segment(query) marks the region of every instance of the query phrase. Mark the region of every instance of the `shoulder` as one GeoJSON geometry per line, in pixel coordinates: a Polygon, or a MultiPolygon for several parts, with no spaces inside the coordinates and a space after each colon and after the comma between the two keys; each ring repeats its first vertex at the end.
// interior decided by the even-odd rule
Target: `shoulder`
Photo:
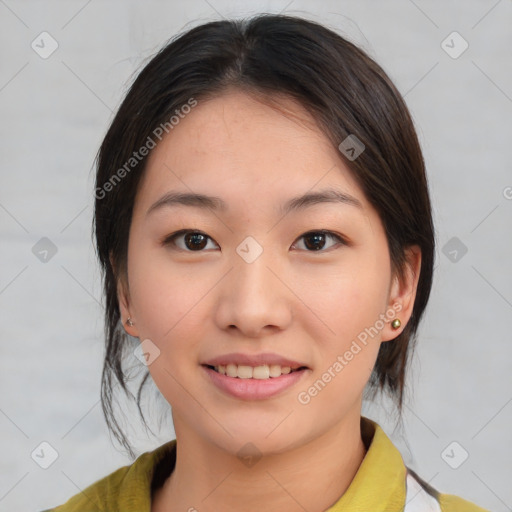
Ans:
{"type": "Polygon", "coordinates": [[[119,510],[127,505],[141,511],[149,508],[151,501],[151,488],[155,468],[162,459],[173,455],[173,450],[176,441],[172,440],[162,445],[152,451],[148,451],[142,454],[132,463],[116,470],[110,474],[98,480],[70,498],[64,504],[40,512],[89,512],[93,510],[100,512],[110,512],[114,510],[119,510]]]}
{"type": "Polygon", "coordinates": [[[136,460],[132,465],[128,465],[120,468],[108,475],[93,483],[80,492],[71,497],[63,504],[43,512],[83,512],[96,509],[100,511],[113,510],[118,501],[119,490],[129,471],[136,463],[136,460]]]}

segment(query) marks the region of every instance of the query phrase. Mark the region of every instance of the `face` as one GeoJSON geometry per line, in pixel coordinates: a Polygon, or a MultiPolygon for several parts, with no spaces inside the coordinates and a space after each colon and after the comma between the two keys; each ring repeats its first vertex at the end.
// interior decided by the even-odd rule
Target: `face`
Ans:
{"type": "Polygon", "coordinates": [[[359,418],[362,393],[374,365],[381,342],[396,338],[408,319],[414,302],[416,281],[400,282],[392,276],[386,235],[378,215],[352,177],[338,153],[302,107],[287,98],[279,104],[294,115],[287,115],[241,92],[230,91],[219,97],[198,103],[152,151],[135,202],[128,247],[128,287],[118,287],[122,318],[130,317],[135,325],[125,329],[142,341],[150,354],[149,371],[162,394],[171,405],[176,433],[194,432],[200,438],[234,454],[245,442],[253,442],[261,452],[271,453],[306,443],[338,427],[351,416],[359,418]],[[198,194],[219,198],[206,205],[197,200],[184,203],[162,199],[169,193],[198,194]],[[291,201],[306,194],[329,193],[330,200],[291,201]],[[240,365],[225,369],[235,376],[223,375],[205,364],[222,367],[239,361],[240,365]],[[402,328],[394,331],[389,323],[396,316],[402,320],[402,328]]]}

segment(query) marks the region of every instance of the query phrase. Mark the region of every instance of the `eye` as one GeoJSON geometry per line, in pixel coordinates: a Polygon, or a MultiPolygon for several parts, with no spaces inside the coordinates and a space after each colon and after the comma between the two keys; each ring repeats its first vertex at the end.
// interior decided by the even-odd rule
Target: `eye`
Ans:
{"type": "MultiPolygon", "coordinates": [[[[340,236],[335,233],[325,230],[319,230],[317,231],[311,231],[302,235],[298,238],[303,239],[307,242],[303,245],[307,248],[308,252],[316,252],[320,251],[325,248],[325,239],[329,238],[337,240],[341,244],[346,245],[346,241],[340,236]]],[[[333,244],[332,246],[337,244],[333,244]]]]}
{"type": "Polygon", "coordinates": [[[209,236],[199,231],[193,230],[181,230],[170,235],[163,240],[163,245],[173,245],[185,251],[192,252],[201,252],[206,247],[208,239],[212,240],[209,236]],[[176,240],[183,240],[183,244],[176,243],[176,240]]]}
{"type": "MultiPolygon", "coordinates": [[[[170,235],[163,240],[163,245],[173,245],[184,251],[193,252],[202,252],[207,246],[209,240],[214,241],[209,236],[202,232],[195,230],[181,230],[170,235]]],[[[309,231],[298,238],[305,240],[304,246],[308,252],[316,252],[324,250],[326,244],[325,240],[329,238],[336,241],[340,244],[347,245],[347,242],[339,235],[330,231],[325,230],[309,231]]],[[[298,244],[294,243],[291,247],[294,247],[298,244]]],[[[329,247],[328,248],[336,245],[336,242],[329,247]]],[[[219,246],[215,243],[217,247],[219,246]]]]}

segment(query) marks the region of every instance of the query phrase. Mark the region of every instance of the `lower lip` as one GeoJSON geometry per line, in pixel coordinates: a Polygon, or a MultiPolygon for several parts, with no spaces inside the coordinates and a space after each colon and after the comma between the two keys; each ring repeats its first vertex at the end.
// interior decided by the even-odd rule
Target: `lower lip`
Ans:
{"type": "Polygon", "coordinates": [[[246,400],[257,400],[266,399],[274,396],[289,388],[298,382],[304,375],[308,371],[305,369],[291,372],[288,374],[284,374],[279,377],[264,379],[243,379],[236,377],[231,377],[221,374],[206,366],[202,366],[213,383],[221,390],[234,397],[246,400]]]}

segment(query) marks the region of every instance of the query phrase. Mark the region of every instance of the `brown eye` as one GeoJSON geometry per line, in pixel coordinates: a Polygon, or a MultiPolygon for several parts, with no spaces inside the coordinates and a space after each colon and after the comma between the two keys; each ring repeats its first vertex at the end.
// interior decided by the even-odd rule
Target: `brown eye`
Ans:
{"type": "MultiPolygon", "coordinates": [[[[312,231],[304,234],[300,238],[305,240],[304,245],[308,252],[322,251],[325,247],[326,243],[326,239],[334,239],[338,241],[338,243],[344,244],[346,242],[340,236],[336,234],[329,231],[321,230],[319,231],[312,231]]],[[[337,244],[333,244],[327,248],[335,246],[337,244]]]]}
{"type": "MultiPolygon", "coordinates": [[[[171,245],[188,252],[202,252],[207,247],[209,239],[218,247],[216,243],[207,235],[199,231],[189,230],[181,230],[166,237],[162,245],[171,245]]],[[[324,230],[311,231],[303,235],[298,239],[304,239],[304,247],[307,252],[326,252],[326,244],[328,249],[340,244],[346,245],[346,241],[340,236],[332,232],[324,230]],[[334,240],[334,243],[328,244],[329,239],[334,240]]],[[[291,247],[296,247],[296,243],[291,247]]]]}
{"type": "Polygon", "coordinates": [[[164,245],[173,245],[185,251],[192,252],[200,252],[207,246],[208,242],[211,238],[207,235],[201,232],[188,230],[181,230],[171,235],[164,240],[164,245]]]}

